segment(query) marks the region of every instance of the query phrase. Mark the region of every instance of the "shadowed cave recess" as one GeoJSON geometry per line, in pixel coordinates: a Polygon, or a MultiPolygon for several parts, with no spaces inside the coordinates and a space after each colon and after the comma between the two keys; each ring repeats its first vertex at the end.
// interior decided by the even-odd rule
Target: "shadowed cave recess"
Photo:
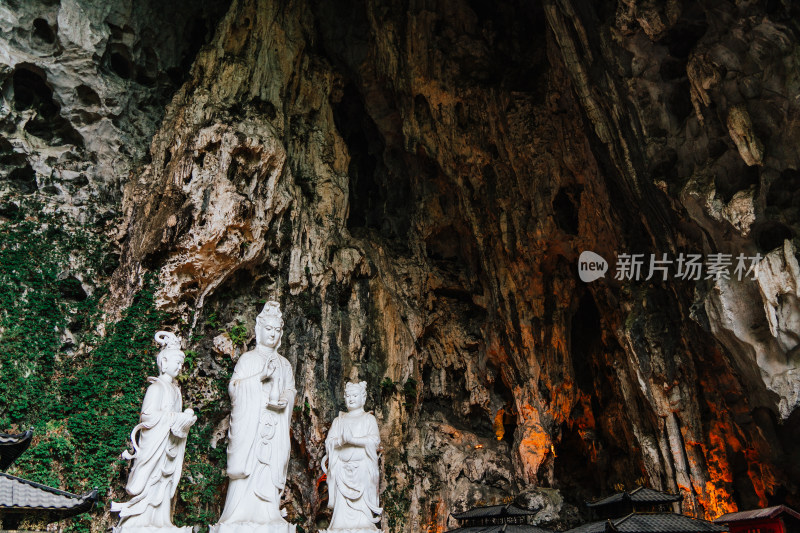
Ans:
{"type": "MultiPolygon", "coordinates": [[[[254,345],[254,319],[266,300],[280,300],[285,320],[282,353],[294,366],[298,392],[291,425],[292,452],[284,501],[290,521],[311,532],[331,519],[320,465],[329,424],[344,406],[343,382],[364,380],[381,431],[383,528],[389,532],[440,531],[457,526],[450,513],[533,494],[549,501],[544,525],[567,528],[586,518],[582,502],[641,484],[684,495],[683,512],[700,518],[780,503],[800,508],[800,253],[800,18],[795,3],[778,0],[438,0],[274,0],[192,1],[8,0],[0,5],[0,201],[2,320],[0,431],[36,426],[33,446],[10,472],[79,493],[97,485],[105,502],[123,499],[127,467],[118,458],[155,365],[152,333],[165,327],[183,336],[187,362],[181,382],[185,404],[197,410],[174,512],[176,525],[211,524],[222,511],[229,403],[226,387],[237,357],[254,345]],[[731,254],[731,279],[647,276],[649,256],[731,254]],[[610,262],[604,278],[581,281],[577,258],[589,249],[610,262]],[[616,279],[617,257],[625,253],[645,256],[640,279],[616,279]],[[740,279],[732,272],[737,255],[762,257],[758,267],[740,279]],[[97,438],[86,438],[81,420],[97,420],[97,438]],[[28,347],[25,330],[49,332],[28,347]]],[[[80,530],[102,531],[114,520],[106,505],[75,521],[80,530]]]]}

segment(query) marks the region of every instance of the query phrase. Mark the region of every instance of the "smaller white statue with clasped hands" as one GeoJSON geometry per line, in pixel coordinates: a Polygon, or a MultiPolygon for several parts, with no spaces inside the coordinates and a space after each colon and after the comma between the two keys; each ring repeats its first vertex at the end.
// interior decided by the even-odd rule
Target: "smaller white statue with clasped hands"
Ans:
{"type": "Polygon", "coordinates": [[[118,512],[120,517],[118,525],[113,528],[114,533],[191,533],[192,527],[177,528],[173,525],[171,504],[181,475],[188,431],[197,419],[192,409],[182,410],[181,392],[175,380],[181,370],[186,355],[180,349],[181,339],[172,333],[160,330],[155,336],[155,340],[164,347],[156,357],[160,374],[158,378],[148,377],[150,384],[144,397],[139,424],[132,430],[131,437],[134,453],[123,452],[122,458],[134,461],[125,487],[132,499],[125,503],[111,502],[111,512],[118,512]]]}
{"type": "Polygon", "coordinates": [[[378,456],[380,437],[376,418],[370,413],[364,411],[366,396],[366,382],[347,384],[345,390],[345,400],[348,412],[342,413],[334,420],[325,443],[327,454],[321,465],[327,476],[329,500],[328,506],[334,510],[329,528],[319,533],[336,533],[350,532],[355,533],[373,533],[378,531],[376,524],[380,522],[382,509],[379,505],[379,471],[378,456]]]}

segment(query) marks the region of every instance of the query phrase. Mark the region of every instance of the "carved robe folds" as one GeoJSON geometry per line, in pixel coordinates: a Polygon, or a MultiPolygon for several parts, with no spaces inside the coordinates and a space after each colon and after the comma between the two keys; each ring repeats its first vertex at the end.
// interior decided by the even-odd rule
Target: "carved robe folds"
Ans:
{"type": "Polygon", "coordinates": [[[268,353],[260,348],[243,354],[237,363],[229,385],[232,408],[229,435],[227,473],[230,480],[224,509],[218,524],[212,527],[212,533],[249,533],[257,531],[273,533],[293,532],[294,526],[285,522],[279,507],[281,494],[285,485],[290,451],[289,427],[295,392],[294,378],[291,366],[286,359],[274,352],[268,353]],[[276,399],[286,404],[281,408],[273,407],[276,399]],[[270,374],[265,380],[265,372],[270,374]]]}
{"type": "Polygon", "coordinates": [[[373,414],[363,413],[358,416],[350,416],[350,413],[342,413],[334,421],[326,441],[326,448],[328,459],[329,506],[333,507],[332,521],[328,530],[360,530],[377,531],[376,523],[380,522],[379,487],[378,448],[380,441],[377,422],[373,414]],[[346,432],[359,440],[362,445],[353,445],[345,444],[338,448],[333,443],[341,439],[346,432]]]}
{"type": "Polygon", "coordinates": [[[319,533],[373,533],[378,531],[376,524],[380,522],[381,508],[379,504],[379,482],[380,474],[378,456],[380,441],[379,429],[376,418],[370,413],[363,410],[367,397],[366,382],[348,383],[345,388],[345,403],[349,412],[341,412],[333,422],[325,443],[327,455],[323,460],[323,468],[326,472],[329,492],[328,506],[334,510],[329,528],[319,533]]]}
{"type": "Polygon", "coordinates": [[[189,533],[192,527],[176,528],[171,521],[171,500],[175,494],[181,473],[188,430],[196,418],[181,412],[182,402],[180,390],[176,384],[163,375],[158,378],[149,378],[150,384],[144,398],[140,422],[134,429],[132,435],[135,450],[134,454],[123,453],[123,458],[134,460],[125,490],[134,498],[124,503],[112,503],[111,512],[119,512],[120,522],[114,529],[115,533],[149,532],[159,530],[189,533]]]}

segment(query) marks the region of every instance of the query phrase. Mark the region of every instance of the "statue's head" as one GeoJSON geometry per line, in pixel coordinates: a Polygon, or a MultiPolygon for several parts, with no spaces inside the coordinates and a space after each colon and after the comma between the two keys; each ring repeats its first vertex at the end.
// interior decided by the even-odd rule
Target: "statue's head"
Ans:
{"type": "Polygon", "coordinates": [[[268,301],[265,305],[261,313],[257,316],[255,329],[257,345],[264,346],[268,348],[276,349],[280,346],[282,334],[283,320],[278,302],[268,301]]]}
{"type": "Polygon", "coordinates": [[[177,377],[182,367],[185,358],[185,354],[181,349],[181,339],[173,333],[165,331],[158,331],[155,336],[155,341],[163,347],[157,356],[157,362],[160,374],[166,374],[173,378],[177,377]]]}
{"type": "Polygon", "coordinates": [[[363,381],[359,383],[347,383],[345,389],[345,401],[348,411],[352,411],[364,407],[367,395],[366,388],[366,382],[363,381]]]}

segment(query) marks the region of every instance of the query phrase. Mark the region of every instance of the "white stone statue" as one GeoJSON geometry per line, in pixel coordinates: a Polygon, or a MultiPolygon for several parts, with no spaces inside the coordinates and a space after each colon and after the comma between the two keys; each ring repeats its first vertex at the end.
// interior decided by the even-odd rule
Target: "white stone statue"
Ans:
{"type": "Polygon", "coordinates": [[[363,533],[379,531],[376,526],[380,521],[382,509],[379,505],[379,476],[378,453],[380,438],[376,417],[364,410],[366,398],[366,382],[347,384],[345,390],[345,400],[348,412],[342,413],[334,420],[326,441],[326,450],[327,454],[322,463],[323,469],[327,475],[329,507],[333,509],[332,519],[327,532],[331,533],[354,532],[363,533]]]}
{"type": "Polygon", "coordinates": [[[139,424],[134,427],[131,436],[134,453],[123,452],[122,457],[133,462],[125,490],[133,497],[126,503],[111,502],[111,512],[118,512],[120,519],[113,533],[152,533],[156,531],[175,533],[191,533],[191,527],[177,528],[172,523],[171,505],[181,474],[188,431],[197,419],[192,409],[182,410],[181,392],[175,380],[181,370],[186,355],[180,349],[181,340],[171,332],[161,331],[155,334],[155,340],[164,347],[156,357],[160,374],[158,378],[148,377],[150,384],[144,397],[139,424]]]}
{"type": "Polygon", "coordinates": [[[219,522],[211,527],[211,533],[293,533],[296,527],[284,520],[285,510],[280,509],[280,498],[285,485],[290,449],[289,427],[296,392],[292,367],[287,359],[276,353],[281,341],[283,321],[278,302],[269,301],[256,319],[256,348],[242,355],[236,365],[228,389],[232,404],[227,455],[227,474],[229,482],[225,506],[219,522]]]}

